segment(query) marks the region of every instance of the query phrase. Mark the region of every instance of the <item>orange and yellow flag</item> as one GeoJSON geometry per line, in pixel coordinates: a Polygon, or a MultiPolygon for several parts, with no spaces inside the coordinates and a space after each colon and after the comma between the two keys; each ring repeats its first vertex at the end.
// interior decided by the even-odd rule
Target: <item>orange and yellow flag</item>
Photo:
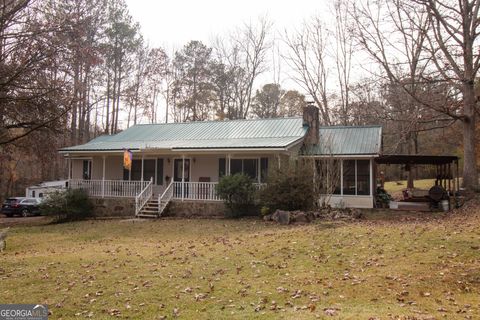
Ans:
{"type": "Polygon", "coordinates": [[[132,153],[128,149],[124,149],[123,164],[123,165],[125,169],[130,171],[131,170],[132,162],[132,153]]]}

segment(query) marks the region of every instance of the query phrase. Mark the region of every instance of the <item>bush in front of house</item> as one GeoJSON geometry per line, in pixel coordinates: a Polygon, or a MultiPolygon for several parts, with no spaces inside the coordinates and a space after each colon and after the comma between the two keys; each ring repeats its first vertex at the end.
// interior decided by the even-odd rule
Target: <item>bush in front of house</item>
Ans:
{"type": "Polygon", "coordinates": [[[309,166],[304,164],[300,161],[293,161],[280,169],[270,171],[266,186],[259,192],[259,203],[268,208],[273,212],[278,209],[287,211],[300,210],[304,211],[313,209],[315,202],[315,198],[312,180],[312,171],[309,166]]]}
{"type": "Polygon", "coordinates": [[[252,209],[254,205],[254,199],[256,190],[253,184],[253,180],[248,176],[243,174],[236,174],[229,176],[225,176],[221,178],[217,186],[217,193],[220,198],[223,199],[228,210],[227,217],[231,217],[235,218],[243,216],[249,213],[252,209]]]}
{"type": "Polygon", "coordinates": [[[40,208],[42,215],[53,216],[57,222],[65,222],[85,219],[93,215],[93,207],[94,207],[92,202],[85,191],[80,189],[69,189],[66,191],[59,191],[49,194],[47,198],[41,203],[40,208]]]}

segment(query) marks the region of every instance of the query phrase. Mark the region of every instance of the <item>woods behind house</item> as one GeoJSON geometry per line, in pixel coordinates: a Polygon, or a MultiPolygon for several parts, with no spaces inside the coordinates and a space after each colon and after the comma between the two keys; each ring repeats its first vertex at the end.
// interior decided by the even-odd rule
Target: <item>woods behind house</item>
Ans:
{"type": "MultiPolygon", "coordinates": [[[[462,156],[464,183],[470,190],[478,187],[477,163],[480,157],[476,145],[480,134],[476,126],[478,122],[479,16],[480,0],[415,0],[367,1],[337,0],[328,8],[318,8],[334,16],[333,24],[320,16],[308,17],[298,29],[279,32],[266,16],[219,34],[209,43],[193,40],[176,49],[154,47],[143,37],[139,23],[135,23],[124,0],[3,0],[0,11],[0,196],[20,194],[28,184],[67,176],[65,165],[56,151],[59,147],[83,143],[101,134],[114,134],[137,123],[175,122],[297,116],[308,101],[313,101],[320,111],[322,125],[357,125],[382,124],[385,132],[384,151],[409,154],[432,153],[453,153],[462,156]],[[291,83],[289,88],[283,87],[286,82],[291,83]]],[[[399,173],[391,171],[392,178],[400,178],[399,173]]]]}

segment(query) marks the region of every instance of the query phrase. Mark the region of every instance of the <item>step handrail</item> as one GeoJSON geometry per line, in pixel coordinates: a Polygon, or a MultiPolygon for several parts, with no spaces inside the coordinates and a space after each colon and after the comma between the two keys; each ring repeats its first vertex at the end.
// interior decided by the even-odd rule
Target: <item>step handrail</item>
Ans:
{"type": "Polygon", "coordinates": [[[158,214],[159,216],[162,212],[164,208],[162,208],[162,201],[166,202],[167,205],[169,203],[173,196],[173,182],[172,180],[165,190],[160,196],[159,194],[158,203],[158,214]]]}
{"type": "Polygon", "coordinates": [[[143,207],[148,201],[152,196],[153,192],[153,176],[150,180],[150,181],[140,193],[136,195],[135,200],[135,215],[137,216],[143,207]]]}

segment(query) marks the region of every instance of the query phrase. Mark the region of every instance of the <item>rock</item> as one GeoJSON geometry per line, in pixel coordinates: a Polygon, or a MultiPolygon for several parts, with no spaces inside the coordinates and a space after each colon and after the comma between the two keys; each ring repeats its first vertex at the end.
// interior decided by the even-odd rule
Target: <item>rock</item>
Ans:
{"type": "Polygon", "coordinates": [[[309,221],[310,222],[314,220],[315,220],[316,217],[315,216],[313,212],[310,211],[305,213],[307,218],[309,221]]]}
{"type": "Polygon", "coordinates": [[[351,210],[351,217],[355,219],[361,219],[363,218],[363,214],[361,210],[355,208],[351,210]]]}
{"type": "Polygon", "coordinates": [[[264,215],[263,218],[264,221],[271,221],[272,219],[272,214],[266,214],[268,215],[264,215]]]}
{"type": "Polygon", "coordinates": [[[288,211],[276,210],[274,214],[272,216],[272,220],[279,223],[280,224],[284,225],[288,225],[290,222],[290,212],[288,211]]]}
{"type": "Polygon", "coordinates": [[[306,214],[306,213],[300,211],[296,211],[291,213],[293,221],[303,223],[308,223],[311,221],[307,215],[306,214]]]}

